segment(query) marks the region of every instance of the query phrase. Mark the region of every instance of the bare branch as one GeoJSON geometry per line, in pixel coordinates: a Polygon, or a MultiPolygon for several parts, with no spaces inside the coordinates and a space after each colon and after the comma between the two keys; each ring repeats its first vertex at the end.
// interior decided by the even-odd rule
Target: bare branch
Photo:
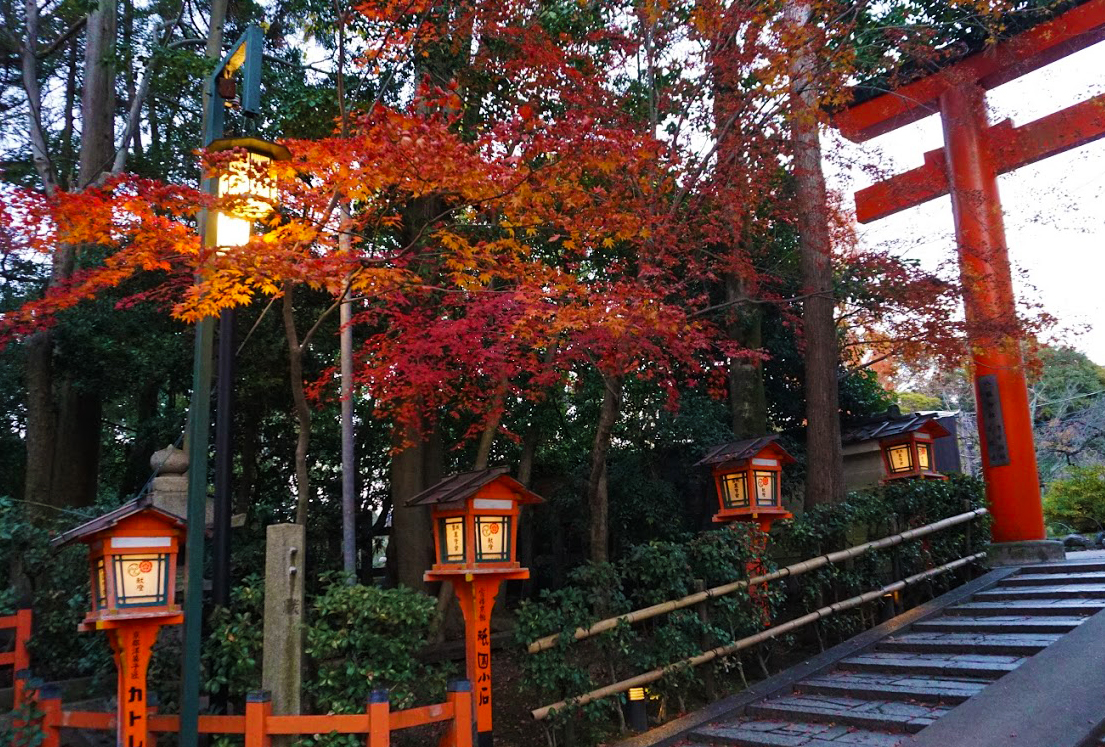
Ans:
{"type": "Polygon", "coordinates": [[[83,28],[87,22],[87,16],[83,15],[76,21],[59,37],[44,49],[36,53],[37,59],[44,59],[48,57],[69,40],[75,34],[83,28]]]}

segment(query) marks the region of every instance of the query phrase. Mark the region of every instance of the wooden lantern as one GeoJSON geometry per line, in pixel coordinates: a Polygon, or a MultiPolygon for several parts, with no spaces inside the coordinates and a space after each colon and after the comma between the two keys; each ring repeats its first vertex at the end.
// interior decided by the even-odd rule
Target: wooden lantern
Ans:
{"type": "Polygon", "coordinates": [[[450,476],[411,500],[408,505],[429,505],[434,528],[435,560],[433,567],[426,575],[426,580],[453,580],[452,576],[470,574],[492,574],[504,579],[528,577],[528,570],[522,569],[516,559],[518,523],[521,505],[539,503],[543,500],[507,474],[508,468],[502,467],[450,476]]]}
{"type": "Polygon", "coordinates": [[[57,537],[51,542],[56,548],[79,540],[89,546],[90,575],[92,606],[79,628],[83,630],[113,628],[128,620],[158,618],[163,625],[181,622],[181,609],[174,603],[177,560],[185,523],[180,517],[157,508],[144,498],[132,502],[57,537]]]}
{"type": "Polygon", "coordinates": [[[879,444],[886,473],[885,480],[908,478],[946,479],[946,476],[936,471],[934,456],[933,442],[938,438],[950,435],[948,430],[934,420],[926,420],[914,429],[879,440],[879,444]]]}
{"type": "Polygon", "coordinates": [[[183,617],[180,608],[174,604],[176,571],[180,540],[186,524],[182,518],[153,506],[149,496],[144,496],[53,539],[52,546],[59,547],[78,541],[88,544],[91,571],[92,605],[79,630],[105,630],[116,660],[117,674],[117,744],[129,747],[142,747],[149,743],[147,671],[153,648],[161,626],[182,623],[183,617]]]}
{"type": "Polygon", "coordinates": [[[779,445],[773,435],[720,445],[711,451],[695,466],[711,466],[720,510],[712,519],[716,522],[749,521],[758,523],[765,533],[773,521],[793,516],[781,504],[781,471],[783,466],[795,461],[794,457],[779,445]]]}
{"type": "Polygon", "coordinates": [[[506,580],[529,578],[529,570],[520,566],[516,558],[520,505],[539,503],[543,500],[508,475],[508,467],[499,467],[450,476],[408,501],[408,506],[430,506],[434,531],[435,563],[424,575],[425,580],[450,581],[457,596],[466,626],[466,666],[468,679],[473,683],[479,747],[491,747],[493,742],[491,686],[491,615],[501,583],[506,580]]]}

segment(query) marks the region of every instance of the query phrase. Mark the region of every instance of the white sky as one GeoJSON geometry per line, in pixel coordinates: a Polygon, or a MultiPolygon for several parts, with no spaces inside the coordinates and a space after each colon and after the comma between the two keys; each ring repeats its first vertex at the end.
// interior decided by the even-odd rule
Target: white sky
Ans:
{"type": "MultiPolygon", "coordinates": [[[[1018,282],[1018,296],[1036,299],[1069,330],[1077,328],[1082,334],[1069,333],[1060,340],[1082,351],[1099,364],[1105,364],[1105,202],[1105,138],[999,177],[999,187],[1005,215],[1005,228],[1015,275],[1022,269],[1035,291],[1018,282]]],[[[1100,43],[989,92],[988,102],[992,124],[1008,117],[1018,126],[1105,91],[1105,43],[1100,43]]],[[[826,164],[830,184],[849,194],[871,183],[860,167],[878,163],[883,170],[892,165],[894,173],[921,166],[923,152],[943,147],[939,117],[933,116],[857,146],[832,133],[825,141],[826,150],[840,148],[831,160],[855,164],[847,175],[838,166],[826,164]]],[[[950,198],[944,197],[858,228],[861,242],[868,246],[890,245],[897,254],[918,259],[929,270],[956,259],[950,198]]]]}

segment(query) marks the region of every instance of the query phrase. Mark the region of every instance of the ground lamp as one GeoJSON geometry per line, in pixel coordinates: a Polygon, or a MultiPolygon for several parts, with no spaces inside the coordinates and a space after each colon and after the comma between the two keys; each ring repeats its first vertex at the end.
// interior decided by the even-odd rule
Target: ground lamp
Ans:
{"type": "Polygon", "coordinates": [[[782,506],[780,486],[781,466],[794,462],[795,458],[778,444],[773,435],[724,444],[713,449],[694,466],[711,466],[719,503],[719,511],[713,518],[714,522],[725,523],[740,521],[757,523],[764,533],[769,531],[773,521],[793,516],[782,506]]]}
{"type": "Polygon", "coordinates": [[[174,601],[178,547],[186,525],[182,518],[153,506],[148,497],[143,497],[52,539],[52,546],[60,547],[79,540],[89,546],[91,594],[92,606],[78,630],[106,630],[115,656],[118,675],[118,744],[124,747],[146,747],[148,740],[146,672],[152,648],[162,625],[180,624],[184,617],[174,601]]]}
{"type": "Polygon", "coordinates": [[[506,580],[529,578],[529,570],[520,566],[516,559],[520,505],[543,502],[541,498],[508,475],[508,468],[500,467],[450,476],[409,500],[408,506],[430,506],[434,530],[435,564],[424,576],[427,581],[452,581],[465,620],[467,677],[473,684],[479,747],[492,747],[492,721],[490,647],[490,626],[491,614],[501,583],[506,580]]]}

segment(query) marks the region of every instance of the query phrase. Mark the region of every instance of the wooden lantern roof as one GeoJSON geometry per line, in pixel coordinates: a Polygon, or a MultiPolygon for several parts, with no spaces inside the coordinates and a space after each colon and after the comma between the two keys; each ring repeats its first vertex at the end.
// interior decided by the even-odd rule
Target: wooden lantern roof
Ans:
{"type": "Polygon", "coordinates": [[[186,528],[186,522],[183,518],[154,505],[151,495],[145,494],[103,515],[65,532],[50,540],[51,547],[56,549],[84,539],[92,535],[112,529],[125,520],[140,513],[145,512],[163,520],[169,527],[182,530],[186,528]]]}
{"type": "Polygon", "coordinates": [[[783,464],[793,463],[797,460],[777,442],[779,436],[773,435],[759,437],[723,444],[713,448],[693,466],[704,466],[719,467],[723,465],[740,466],[766,450],[772,451],[775,457],[783,464]]]}
{"type": "Polygon", "coordinates": [[[497,481],[501,482],[513,493],[518,504],[531,504],[544,502],[542,498],[528,489],[520,482],[509,476],[509,467],[502,466],[487,469],[455,474],[446,477],[433,486],[409,499],[406,505],[411,506],[427,505],[440,507],[459,506],[466,500],[474,496],[483,488],[497,481]]]}
{"type": "Polygon", "coordinates": [[[882,440],[921,431],[926,432],[934,438],[949,436],[950,432],[938,421],[939,414],[933,413],[912,413],[904,415],[899,415],[896,408],[891,408],[886,414],[865,420],[842,430],[842,441],[844,445],[875,440],[882,440]]]}

